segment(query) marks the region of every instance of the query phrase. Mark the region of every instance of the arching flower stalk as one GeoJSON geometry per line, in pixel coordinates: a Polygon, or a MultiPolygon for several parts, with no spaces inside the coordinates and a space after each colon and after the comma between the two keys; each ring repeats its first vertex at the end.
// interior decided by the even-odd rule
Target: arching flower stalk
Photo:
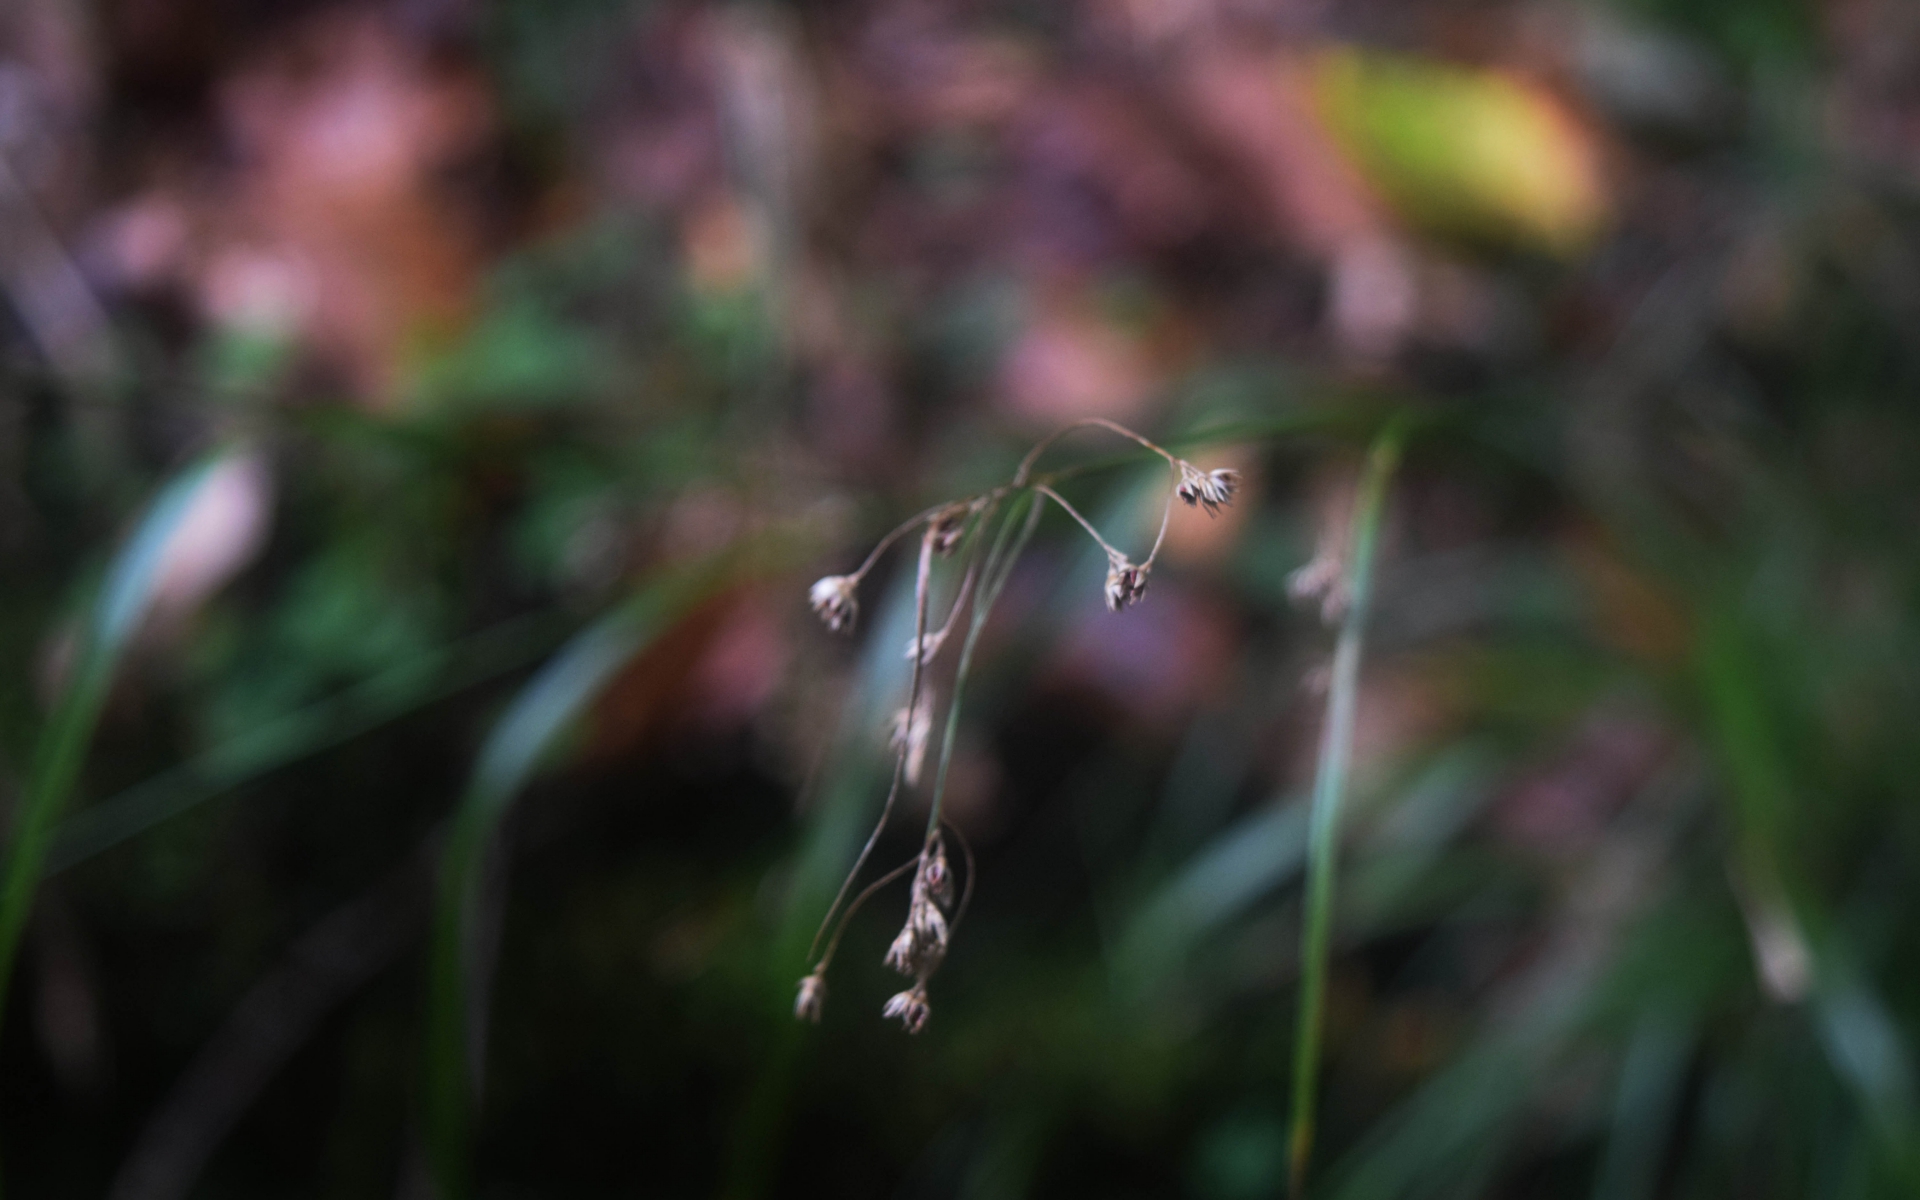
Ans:
{"type": "Polygon", "coordinates": [[[1175,497],[1212,515],[1232,501],[1240,480],[1233,470],[1203,471],[1131,430],[1097,417],[1064,427],[1034,446],[1019,464],[1011,482],[972,497],[931,507],[886,534],[854,572],[818,579],[809,592],[810,605],[833,632],[850,632],[858,618],[858,588],[889,545],[923,526],[915,588],[915,627],[905,652],[911,667],[907,704],[892,719],[893,777],[878,819],[816,933],[809,957],[826,943],[811,972],[799,982],[795,1017],[818,1022],[824,1007],[827,971],[849,920],[872,894],[909,871],[913,872],[906,922],[886,954],[887,965],[913,978],[912,986],[889,999],[882,1012],[913,1034],[925,1028],[931,1014],[927,983],[943,961],[973,889],[972,853],[957,830],[942,820],[942,802],[957,724],[959,700],[981,630],[1037,522],[1043,499],[1059,506],[1101,547],[1109,562],[1102,594],[1109,609],[1116,612],[1140,601],[1165,538],[1175,497]],[[1100,427],[1137,443],[1166,460],[1172,476],[1158,532],[1148,554],[1138,562],[1109,542],[1087,518],[1051,485],[1060,477],[1033,478],[1033,467],[1047,448],[1066,433],[1085,427],[1100,427]],[[935,774],[926,836],[917,857],[874,881],[842,907],[890,819],[903,788],[919,786],[931,724],[931,705],[924,696],[923,674],[941,656],[963,608],[970,613],[970,625],[954,672],[944,737],[935,774]],[[929,629],[928,612],[933,561],[963,552],[965,565],[950,608],[938,629],[929,629]],[[957,903],[942,829],[952,832],[968,860],[967,878],[957,903]],[[994,525],[1004,502],[1008,510],[981,562],[985,530],[994,525]]]}

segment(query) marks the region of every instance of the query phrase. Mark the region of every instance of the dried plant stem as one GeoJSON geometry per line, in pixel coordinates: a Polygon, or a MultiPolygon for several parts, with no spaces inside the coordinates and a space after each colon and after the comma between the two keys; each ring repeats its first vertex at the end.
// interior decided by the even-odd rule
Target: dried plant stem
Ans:
{"type": "Polygon", "coordinates": [[[974,890],[977,873],[976,863],[970,844],[956,824],[943,820],[942,824],[954,837],[961,849],[966,868],[966,881],[949,925],[950,934],[956,934],[967,911],[974,890]]]}
{"type": "Polygon", "coordinates": [[[941,503],[926,509],[898,525],[878,541],[863,562],[849,577],[855,580],[863,579],[886,550],[901,537],[926,523],[949,506],[941,503]]]}
{"type": "Polygon", "coordinates": [[[1404,433],[1398,420],[1390,423],[1375,439],[1357,494],[1352,523],[1347,585],[1350,599],[1336,645],[1311,806],[1300,1000],[1293,1061],[1292,1120],[1289,1148],[1291,1193],[1297,1197],[1303,1190],[1315,1132],[1316,1089],[1324,1019],[1340,811],[1347,786],[1365,622],[1368,613],[1376,548],[1388,483],[1399,459],[1404,433]]]}
{"type": "Polygon", "coordinates": [[[836,952],[840,941],[850,921],[869,898],[883,888],[919,866],[921,858],[916,855],[870,883],[845,907],[819,960],[821,969],[830,963],[836,952]]]}
{"type": "Polygon", "coordinates": [[[945,638],[950,635],[959,614],[966,605],[971,595],[978,568],[977,556],[970,556],[962,580],[947,615],[939,629],[932,634],[933,644],[937,646],[943,643],[945,638]]]}
{"type": "Polygon", "coordinates": [[[1173,454],[1136,432],[1108,419],[1095,417],[1080,419],[1061,427],[1037,443],[1022,460],[1012,481],[1016,488],[1027,485],[1032,466],[1048,447],[1066,435],[1081,428],[1098,427],[1122,436],[1165,458],[1177,474],[1179,461],[1173,454]]]}
{"type": "MultiPolygon", "coordinates": [[[[887,824],[902,788],[909,751],[905,740],[896,755],[890,787],[875,825],[817,930],[807,954],[810,961],[832,925],[849,890],[853,886],[887,824]]],[[[931,540],[923,538],[918,561],[916,580],[914,647],[924,646],[929,598],[932,552],[931,540]]],[[[905,728],[911,731],[920,698],[922,676],[924,672],[921,653],[911,655],[909,692],[905,728]]],[[[816,965],[816,970],[824,968],[828,961],[823,958],[816,965]]]]}
{"type": "Polygon", "coordinates": [[[1163,515],[1156,538],[1148,555],[1144,561],[1147,565],[1151,565],[1157,560],[1157,556],[1163,544],[1168,528],[1175,494],[1170,492],[1166,498],[1163,508],[1163,515]]]}
{"type": "Polygon", "coordinates": [[[1035,486],[1034,491],[1052,500],[1068,513],[1102,548],[1110,558],[1125,560],[1126,556],[1107,541],[1091,523],[1072,505],[1049,486],[1043,484],[1035,486]]]}

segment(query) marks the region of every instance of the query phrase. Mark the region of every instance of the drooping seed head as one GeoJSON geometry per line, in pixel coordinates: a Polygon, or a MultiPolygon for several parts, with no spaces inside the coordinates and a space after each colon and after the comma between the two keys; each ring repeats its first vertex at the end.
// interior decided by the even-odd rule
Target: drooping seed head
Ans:
{"type": "Polygon", "coordinates": [[[821,971],[817,969],[799,982],[794,1011],[796,1019],[805,1020],[816,1024],[820,1022],[826,996],[826,983],[821,971]]]}
{"type": "Polygon", "coordinates": [[[1301,604],[1318,603],[1323,622],[1328,625],[1337,624],[1346,611],[1349,596],[1343,563],[1336,556],[1320,553],[1289,575],[1286,583],[1290,597],[1301,604]]]}
{"type": "Polygon", "coordinates": [[[1230,505],[1240,485],[1241,479],[1239,472],[1229,468],[1219,468],[1209,472],[1207,477],[1216,506],[1230,505]]]}
{"type": "Polygon", "coordinates": [[[858,611],[857,592],[858,581],[853,575],[826,576],[816,581],[810,589],[809,598],[812,609],[834,633],[843,632],[850,629],[856,620],[858,611]]]}
{"type": "Polygon", "coordinates": [[[949,505],[939,511],[929,522],[925,536],[934,553],[941,557],[949,557],[959,545],[965,530],[967,520],[975,505],[961,502],[949,505]]]}
{"type": "Polygon", "coordinates": [[[1116,613],[1136,602],[1143,596],[1151,567],[1146,564],[1135,564],[1122,555],[1110,553],[1108,570],[1105,583],[1105,598],[1109,610],[1116,613]]]}
{"type": "Polygon", "coordinates": [[[921,775],[932,724],[931,704],[924,702],[915,708],[910,726],[908,719],[908,709],[904,707],[895,712],[889,731],[889,744],[896,752],[905,750],[904,777],[909,786],[917,786],[921,775]]]}
{"type": "Polygon", "coordinates": [[[938,968],[948,950],[949,940],[949,926],[942,911],[916,887],[906,923],[891,944],[884,960],[886,965],[904,975],[924,978],[938,968]]]}
{"type": "Polygon", "coordinates": [[[1204,473],[1193,465],[1182,460],[1179,467],[1181,477],[1175,492],[1187,505],[1204,507],[1210,517],[1216,515],[1221,507],[1230,504],[1240,482],[1240,474],[1235,470],[1223,468],[1204,473]]]}
{"type": "Polygon", "coordinates": [[[954,893],[954,883],[942,839],[936,834],[932,846],[923,860],[917,883],[929,897],[944,907],[952,904],[954,893]]]}
{"type": "Polygon", "coordinates": [[[924,1029],[930,1015],[930,1007],[923,983],[917,982],[910,989],[896,994],[889,999],[883,1009],[883,1018],[899,1018],[906,1032],[910,1034],[918,1034],[924,1029]]]}

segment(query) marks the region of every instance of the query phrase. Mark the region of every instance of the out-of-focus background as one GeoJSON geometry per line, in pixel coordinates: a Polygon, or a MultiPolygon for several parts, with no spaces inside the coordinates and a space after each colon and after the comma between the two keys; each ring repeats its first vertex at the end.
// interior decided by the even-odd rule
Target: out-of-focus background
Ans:
{"type": "MultiPolygon", "coordinates": [[[[1386,516],[1341,854],[1314,1196],[1853,1197],[1915,1194],[1920,1131],[1920,10],[1902,0],[895,0],[799,5],[588,0],[5,0],[0,31],[0,792],[16,840],[55,716],[88,675],[88,606],[139,581],[77,781],[57,814],[0,1034],[0,1172],[16,1197],[427,1197],[455,1145],[477,1196],[1266,1197],[1284,1189],[1305,819],[1333,633],[1287,578],[1342,543],[1364,442],[1390,412],[1414,421],[1386,516]],[[978,857],[977,890],[917,1039],[880,1018],[904,894],[885,892],[851,923],[818,1028],[790,1015],[807,941],[886,791],[886,723],[904,691],[913,552],[881,560],[849,638],[807,612],[809,581],[851,568],[897,519],[1002,479],[1037,437],[1089,415],[1126,422],[1246,481],[1219,519],[1179,508],[1144,602],[1107,614],[1099,551],[1054,511],[1006,588],[964,701],[946,799],[978,857]],[[469,850],[457,930],[432,919],[448,845],[469,850]]],[[[1102,465],[1062,486],[1113,540],[1149,544],[1168,477],[1153,459],[1079,433],[1048,460],[1102,465]]],[[[927,800],[915,792],[875,863],[911,855],[927,800]]]]}

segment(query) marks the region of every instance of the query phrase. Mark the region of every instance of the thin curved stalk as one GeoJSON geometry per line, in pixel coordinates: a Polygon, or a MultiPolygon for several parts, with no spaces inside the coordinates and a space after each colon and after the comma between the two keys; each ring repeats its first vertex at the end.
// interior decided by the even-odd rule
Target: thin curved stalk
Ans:
{"type": "Polygon", "coordinates": [[[1294,1051],[1289,1155],[1291,1191],[1297,1197],[1302,1191],[1314,1141],[1316,1093],[1324,1018],[1340,813],[1347,788],[1365,624],[1370,605],[1377,544],[1389,481],[1398,462],[1404,438],[1404,424],[1396,418],[1375,439],[1357,492],[1351,535],[1347,586],[1350,600],[1336,644],[1310,812],[1301,987],[1294,1051]]]}
{"type": "MultiPolygon", "coordinates": [[[[904,726],[906,733],[896,754],[890,786],[878,819],[817,930],[808,952],[810,961],[828,932],[888,823],[901,791],[911,750],[911,733],[921,697],[921,684],[925,670],[924,655],[919,652],[925,643],[930,584],[932,551],[930,542],[923,539],[917,565],[915,608],[915,624],[912,647],[908,704],[905,711],[904,726]]],[[[828,965],[823,958],[815,969],[828,965]]]]}
{"type": "Polygon", "coordinates": [[[828,940],[822,961],[830,961],[836,952],[840,941],[852,919],[868,899],[890,883],[894,882],[916,868],[921,861],[917,855],[870,882],[846,907],[828,940]]]}
{"type": "Polygon", "coordinates": [[[1071,516],[1101,547],[1110,559],[1127,560],[1126,556],[1103,537],[1095,526],[1057,492],[1045,484],[1035,485],[1034,491],[1052,500],[1071,516]]]}
{"type": "Polygon", "coordinates": [[[1017,468],[1013,482],[1015,488],[1027,485],[1032,467],[1048,447],[1068,434],[1082,428],[1102,428],[1133,441],[1165,459],[1177,471],[1178,459],[1168,451],[1136,432],[1106,418],[1090,417],[1076,420],[1052,432],[1030,449],[1017,468]]]}

